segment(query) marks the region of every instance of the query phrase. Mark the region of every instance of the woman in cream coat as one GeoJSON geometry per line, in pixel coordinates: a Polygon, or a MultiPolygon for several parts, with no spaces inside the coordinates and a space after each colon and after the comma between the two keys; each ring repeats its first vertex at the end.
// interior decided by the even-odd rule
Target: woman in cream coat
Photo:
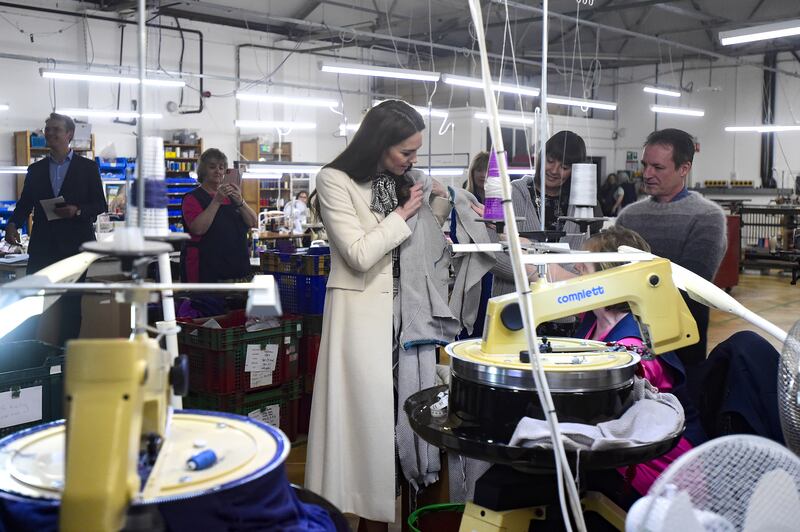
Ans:
{"type": "MultiPolygon", "coordinates": [[[[405,175],[416,160],[416,153],[422,144],[423,119],[413,108],[401,101],[389,100],[369,110],[348,147],[318,174],[316,181],[317,206],[328,235],[331,249],[331,271],[328,279],[320,350],[314,388],[308,446],[305,487],[324,496],[342,511],[361,516],[359,530],[385,530],[385,523],[395,521],[395,449],[392,363],[393,305],[393,251],[412,233],[405,221],[416,214],[423,201],[421,185],[405,175]]],[[[438,197],[446,194],[437,183],[433,191],[438,197]]]]}

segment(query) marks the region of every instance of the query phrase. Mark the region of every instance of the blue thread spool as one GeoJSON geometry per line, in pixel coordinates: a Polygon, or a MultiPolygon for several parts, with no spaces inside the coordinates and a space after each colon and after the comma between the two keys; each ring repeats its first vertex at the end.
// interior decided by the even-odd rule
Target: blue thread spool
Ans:
{"type": "Polygon", "coordinates": [[[194,455],[187,460],[187,468],[191,470],[204,470],[214,465],[217,461],[217,457],[213,450],[207,449],[194,455]]]}

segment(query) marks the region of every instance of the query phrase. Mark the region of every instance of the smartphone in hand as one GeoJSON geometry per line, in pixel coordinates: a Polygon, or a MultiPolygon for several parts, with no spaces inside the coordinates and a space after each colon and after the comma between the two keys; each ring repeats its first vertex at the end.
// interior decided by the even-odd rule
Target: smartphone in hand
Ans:
{"type": "Polygon", "coordinates": [[[227,169],[223,178],[222,184],[231,184],[235,185],[241,189],[241,174],[239,170],[234,168],[227,169]]]}

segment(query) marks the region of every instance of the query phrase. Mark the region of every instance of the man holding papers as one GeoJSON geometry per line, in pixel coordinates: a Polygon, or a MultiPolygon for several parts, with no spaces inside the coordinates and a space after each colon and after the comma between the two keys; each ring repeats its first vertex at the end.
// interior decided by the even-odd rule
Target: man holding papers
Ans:
{"type": "MultiPolygon", "coordinates": [[[[29,256],[27,272],[31,274],[47,266],[78,253],[83,242],[95,240],[93,224],[98,214],[105,212],[107,208],[97,163],[73,152],[69,146],[75,132],[75,124],[70,117],[52,113],[46,121],[45,138],[50,152],[49,156],[29,166],[21,195],[6,229],[6,240],[14,244],[19,241],[18,227],[26,225],[29,214],[33,211],[33,226],[28,250],[29,256]]],[[[63,339],[77,337],[80,329],[80,297],[71,299],[78,308],[65,312],[64,321],[69,322],[77,318],[77,323],[64,323],[62,330],[63,339]]]]}

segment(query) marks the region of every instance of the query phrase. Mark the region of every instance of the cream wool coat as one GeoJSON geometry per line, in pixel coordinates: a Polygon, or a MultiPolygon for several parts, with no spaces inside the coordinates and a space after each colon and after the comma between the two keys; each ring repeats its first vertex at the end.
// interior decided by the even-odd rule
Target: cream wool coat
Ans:
{"type": "Polygon", "coordinates": [[[320,349],[313,393],[306,468],[305,487],[325,497],[342,511],[377,521],[395,522],[395,457],[392,365],[393,287],[391,251],[411,235],[411,231],[403,218],[395,213],[384,216],[370,210],[371,183],[359,184],[340,171],[325,167],[317,176],[316,185],[321,212],[331,247],[331,270],[327,285],[320,349]]]}

